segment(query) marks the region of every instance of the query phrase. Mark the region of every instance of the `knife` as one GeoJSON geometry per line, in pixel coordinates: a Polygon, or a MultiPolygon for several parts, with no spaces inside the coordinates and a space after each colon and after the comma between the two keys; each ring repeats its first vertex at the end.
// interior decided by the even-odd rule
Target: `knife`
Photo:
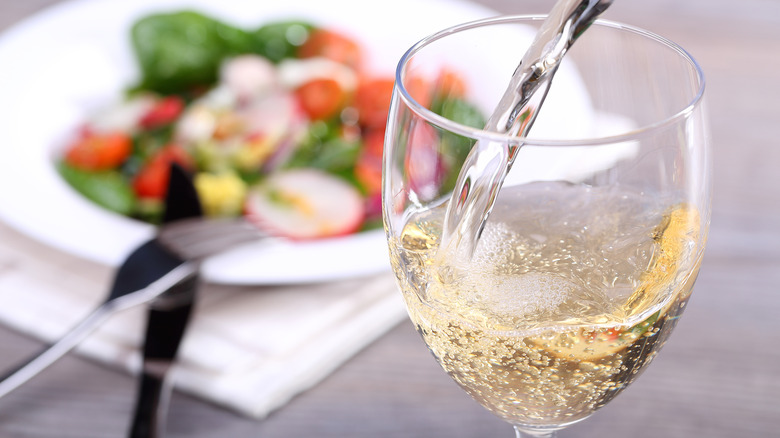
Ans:
{"type": "MultiPolygon", "coordinates": [[[[143,362],[129,438],[156,438],[164,435],[166,414],[171,388],[166,378],[175,361],[179,346],[186,330],[195,301],[198,282],[197,269],[191,276],[180,282],[150,304],[147,316],[147,324],[143,350],[143,362]]],[[[173,164],[171,169],[162,228],[179,220],[202,216],[200,201],[189,176],[180,166],[173,164]]],[[[154,239],[150,244],[156,248],[153,255],[159,259],[156,264],[163,266],[186,262],[179,257],[166,250],[154,239]]]]}
{"type": "Polygon", "coordinates": [[[164,252],[156,240],[151,240],[137,247],[125,260],[117,271],[110,290],[104,301],[82,320],[56,341],[45,347],[36,354],[0,375],[0,397],[10,393],[48,367],[76,346],[94,330],[116,313],[154,300],[173,286],[193,275],[197,270],[197,265],[193,262],[186,262],[181,259],[173,257],[164,252]]]}

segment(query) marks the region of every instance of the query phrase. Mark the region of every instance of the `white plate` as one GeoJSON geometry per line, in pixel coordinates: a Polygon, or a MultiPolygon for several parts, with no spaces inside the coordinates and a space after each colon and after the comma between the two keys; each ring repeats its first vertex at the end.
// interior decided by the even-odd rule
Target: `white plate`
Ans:
{"type": "MultiPolygon", "coordinates": [[[[137,76],[129,45],[129,28],[136,19],[151,12],[190,9],[201,11],[242,27],[253,28],[266,22],[284,18],[309,19],[324,26],[335,25],[355,35],[368,49],[372,68],[390,75],[405,50],[422,37],[451,25],[497,14],[486,8],[462,1],[446,0],[395,0],[391,1],[307,0],[274,1],[208,0],[82,0],[63,3],[35,15],[11,28],[0,37],[0,218],[21,231],[56,248],[106,265],[117,266],[132,249],[153,235],[153,227],[103,210],[87,201],[63,182],[54,169],[53,156],[57,144],[96,109],[115,99],[137,76]]],[[[204,275],[209,281],[239,284],[270,284],[320,281],[375,273],[390,268],[382,231],[375,231],[342,238],[299,244],[277,243],[245,247],[205,262],[204,275]]]]}

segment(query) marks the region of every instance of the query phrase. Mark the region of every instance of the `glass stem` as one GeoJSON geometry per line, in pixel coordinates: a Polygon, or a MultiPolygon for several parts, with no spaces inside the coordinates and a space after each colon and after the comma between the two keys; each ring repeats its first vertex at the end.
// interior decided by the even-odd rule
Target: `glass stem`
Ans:
{"type": "Polygon", "coordinates": [[[555,438],[557,434],[556,433],[556,429],[522,429],[517,426],[513,426],[516,434],[516,438],[555,438]]]}

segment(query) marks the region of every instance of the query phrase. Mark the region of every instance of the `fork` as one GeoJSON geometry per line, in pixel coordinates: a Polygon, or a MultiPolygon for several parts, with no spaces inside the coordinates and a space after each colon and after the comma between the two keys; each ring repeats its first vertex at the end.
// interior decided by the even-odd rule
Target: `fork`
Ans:
{"type": "Polygon", "coordinates": [[[160,230],[155,242],[186,261],[155,281],[142,288],[135,290],[123,290],[111,294],[94,310],[58,340],[46,347],[40,352],[0,376],[0,398],[8,394],[48,367],[76,346],[82,340],[111,316],[121,311],[153,301],[172,287],[195,274],[202,259],[228,250],[243,243],[264,238],[265,235],[243,220],[231,220],[185,219],[167,225],[160,230]]]}
{"type": "Polygon", "coordinates": [[[186,260],[200,260],[232,248],[258,240],[270,238],[270,236],[243,218],[232,218],[212,219],[197,217],[180,220],[160,230],[157,237],[160,244],[175,254],[186,260]]]}

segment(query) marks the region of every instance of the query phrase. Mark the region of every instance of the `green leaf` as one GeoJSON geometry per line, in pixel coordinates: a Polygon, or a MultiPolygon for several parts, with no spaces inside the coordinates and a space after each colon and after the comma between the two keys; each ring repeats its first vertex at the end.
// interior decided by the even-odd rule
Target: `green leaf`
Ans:
{"type": "Polygon", "coordinates": [[[105,208],[123,215],[131,215],[135,212],[136,202],[136,197],[130,185],[118,171],[110,171],[94,172],[81,170],[61,162],[58,169],[63,178],[76,190],[88,199],[105,208]]]}
{"type": "Polygon", "coordinates": [[[261,27],[251,34],[252,40],[252,52],[263,56],[275,63],[287,58],[295,57],[298,49],[308,38],[311,32],[315,28],[312,24],[300,21],[286,21],[288,22],[271,23],[261,27]]]}
{"type": "Polygon", "coordinates": [[[221,63],[228,56],[248,52],[253,44],[249,33],[193,11],[183,11],[174,13],[149,15],[136,22],[131,31],[132,44],[142,74],[142,78],[138,88],[166,94],[185,93],[197,87],[210,85],[216,81],[221,63]]]}
{"type": "Polygon", "coordinates": [[[381,217],[374,218],[369,218],[364,221],[360,228],[360,231],[367,231],[379,229],[383,229],[383,222],[381,217]]]}
{"type": "MultiPolygon", "coordinates": [[[[453,188],[462,165],[475,142],[474,140],[454,133],[445,131],[441,136],[441,140],[443,155],[448,161],[448,174],[443,184],[443,189],[448,190],[453,188]]],[[[434,101],[433,111],[448,119],[467,126],[480,129],[484,127],[486,120],[482,113],[472,104],[464,100],[456,98],[441,98],[434,101]]]]}
{"type": "Polygon", "coordinates": [[[445,97],[447,98],[438,98],[432,105],[432,110],[438,114],[448,119],[464,125],[479,129],[482,129],[486,123],[486,119],[480,110],[471,103],[459,98],[445,97]]]}
{"type": "Polygon", "coordinates": [[[304,167],[311,167],[323,170],[341,176],[351,175],[360,153],[361,145],[360,140],[350,141],[346,140],[339,135],[340,126],[336,121],[329,124],[321,121],[312,124],[306,138],[301,143],[285,167],[291,168],[304,167]]]}

